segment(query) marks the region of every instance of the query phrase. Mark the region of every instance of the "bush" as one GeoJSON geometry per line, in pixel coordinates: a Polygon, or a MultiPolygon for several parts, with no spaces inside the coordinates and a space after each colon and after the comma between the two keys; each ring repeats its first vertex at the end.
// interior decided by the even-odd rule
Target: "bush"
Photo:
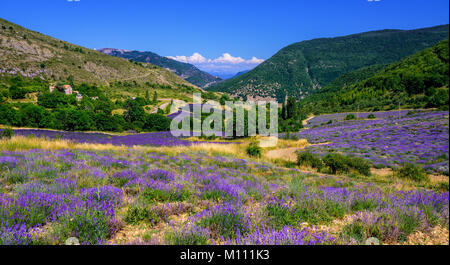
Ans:
{"type": "Polygon", "coordinates": [[[368,117],[368,119],[374,119],[377,117],[373,114],[369,114],[368,117]]]}
{"type": "Polygon", "coordinates": [[[105,244],[107,240],[114,232],[114,226],[110,217],[105,212],[92,209],[93,210],[80,210],[70,215],[62,217],[59,223],[55,225],[53,232],[58,239],[58,241],[64,242],[69,237],[73,236],[78,238],[81,244],[105,244]]]}
{"type": "Polygon", "coordinates": [[[297,165],[300,166],[307,166],[318,169],[319,171],[323,164],[323,163],[319,156],[317,154],[313,154],[310,150],[298,153],[297,158],[297,165]]]}
{"type": "Polygon", "coordinates": [[[324,164],[330,169],[333,174],[335,174],[338,172],[346,173],[350,170],[349,169],[346,157],[342,155],[335,153],[328,153],[323,159],[324,164]]]}
{"type": "Polygon", "coordinates": [[[248,230],[247,226],[248,222],[247,218],[238,210],[222,208],[212,212],[211,215],[207,216],[202,219],[198,221],[197,225],[201,227],[210,229],[212,233],[218,236],[222,236],[225,238],[235,238],[237,233],[245,234],[248,230]]]}
{"type": "Polygon", "coordinates": [[[436,185],[436,189],[439,191],[448,192],[449,190],[449,182],[447,182],[443,181],[445,182],[440,182],[436,185]]]}
{"type": "Polygon", "coordinates": [[[168,191],[157,189],[153,189],[147,188],[142,192],[142,196],[145,202],[149,203],[156,202],[166,202],[183,201],[188,199],[190,195],[188,191],[184,190],[180,191],[172,190],[168,191]]]}
{"type": "Polygon", "coordinates": [[[346,120],[355,120],[356,118],[357,117],[353,114],[348,114],[345,119],[346,120]]]}
{"type": "Polygon", "coordinates": [[[209,241],[210,234],[208,230],[197,226],[190,227],[184,227],[181,229],[174,231],[168,232],[165,237],[166,241],[170,244],[177,245],[208,245],[209,241]]]}
{"type": "Polygon", "coordinates": [[[260,158],[262,153],[261,151],[261,147],[259,146],[257,142],[251,142],[247,148],[246,149],[247,154],[252,157],[256,157],[260,158]]]}
{"type": "Polygon", "coordinates": [[[158,223],[160,221],[160,217],[154,213],[154,212],[147,208],[143,208],[138,206],[131,206],[127,211],[125,217],[124,216],[124,221],[129,224],[138,224],[142,222],[149,223],[153,225],[158,223]]]}
{"type": "Polygon", "coordinates": [[[395,171],[395,175],[400,178],[410,179],[417,182],[429,182],[430,180],[428,176],[423,168],[417,165],[407,163],[395,171]]]}
{"type": "Polygon", "coordinates": [[[9,127],[4,129],[3,129],[0,135],[0,139],[11,139],[14,135],[14,131],[10,128],[9,127]]]}
{"type": "Polygon", "coordinates": [[[370,175],[370,170],[371,166],[370,162],[359,157],[347,157],[347,163],[349,167],[350,168],[354,169],[360,173],[361,174],[368,176],[370,175]]]}
{"type": "Polygon", "coordinates": [[[25,98],[25,94],[26,95],[28,91],[25,89],[16,85],[12,85],[9,89],[9,93],[12,99],[21,99],[25,98]]]}
{"type": "Polygon", "coordinates": [[[335,153],[330,153],[323,158],[324,164],[328,167],[333,174],[336,174],[337,172],[346,173],[350,172],[350,170],[354,170],[366,176],[370,175],[371,164],[367,161],[359,157],[347,156],[335,153]]]}
{"type": "Polygon", "coordinates": [[[295,227],[302,221],[300,220],[298,212],[294,209],[290,209],[281,205],[275,204],[269,204],[266,208],[267,214],[269,218],[269,222],[274,228],[279,229],[280,229],[286,226],[290,226],[295,227]]]}

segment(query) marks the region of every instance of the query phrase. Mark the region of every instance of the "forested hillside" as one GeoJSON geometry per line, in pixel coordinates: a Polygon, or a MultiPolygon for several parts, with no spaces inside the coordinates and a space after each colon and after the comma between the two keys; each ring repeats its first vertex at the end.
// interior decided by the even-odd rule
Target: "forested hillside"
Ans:
{"type": "Polygon", "coordinates": [[[449,61],[449,41],[445,40],[432,47],[390,65],[372,74],[378,67],[367,68],[343,75],[315,94],[300,102],[304,108],[308,108],[312,111],[317,113],[336,112],[354,110],[381,110],[401,107],[420,108],[427,108],[434,107],[448,109],[449,61]]]}
{"type": "Polygon", "coordinates": [[[251,71],[235,78],[225,81],[210,88],[215,91],[221,91],[245,98],[249,96],[256,98],[275,98],[280,102],[284,101],[287,96],[293,96],[298,99],[302,99],[325,86],[341,75],[367,66],[389,64],[395,62],[415,53],[432,46],[443,40],[448,38],[449,30],[448,24],[434,27],[414,30],[385,30],[362,33],[342,37],[314,39],[293,44],[284,48],[272,57],[251,71]]]}

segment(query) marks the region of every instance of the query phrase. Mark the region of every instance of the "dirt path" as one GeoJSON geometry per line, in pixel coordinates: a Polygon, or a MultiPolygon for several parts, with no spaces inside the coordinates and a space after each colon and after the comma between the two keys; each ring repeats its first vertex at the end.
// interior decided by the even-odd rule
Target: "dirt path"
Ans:
{"type": "Polygon", "coordinates": [[[292,147],[280,149],[271,150],[265,153],[265,157],[271,159],[281,159],[292,162],[296,162],[297,160],[297,156],[296,151],[301,150],[303,150],[305,146],[311,146],[329,144],[332,142],[325,142],[323,143],[306,145],[302,147],[292,147]]]}
{"type": "Polygon", "coordinates": [[[303,126],[306,126],[309,120],[313,119],[315,116],[313,115],[311,116],[306,119],[302,121],[303,126]]]}
{"type": "Polygon", "coordinates": [[[265,154],[266,157],[270,159],[283,159],[289,161],[295,162],[297,159],[296,151],[302,149],[304,149],[300,147],[292,147],[288,148],[282,149],[277,149],[269,151],[265,154]]]}

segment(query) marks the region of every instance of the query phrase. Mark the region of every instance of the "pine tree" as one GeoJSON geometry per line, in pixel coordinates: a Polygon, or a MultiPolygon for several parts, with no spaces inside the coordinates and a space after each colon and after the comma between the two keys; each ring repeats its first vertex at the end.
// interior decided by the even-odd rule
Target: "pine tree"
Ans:
{"type": "Polygon", "coordinates": [[[289,119],[294,117],[296,113],[296,101],[295,97],[289,97],[288,100],[286,108],[287,110],[287,118],[289,119]]]}
{"type": "Polygon", "coordinates": [[[157,92],[155,91],[154,93],[152,102],[155,103],[157,102],[157,92]]]}
{"type": "Polygon", "coordinates": [[[282,104],[281,116],[283,120],[286,120],[287,116],[286,118],[286,106],[284,102],[282,104]]]}

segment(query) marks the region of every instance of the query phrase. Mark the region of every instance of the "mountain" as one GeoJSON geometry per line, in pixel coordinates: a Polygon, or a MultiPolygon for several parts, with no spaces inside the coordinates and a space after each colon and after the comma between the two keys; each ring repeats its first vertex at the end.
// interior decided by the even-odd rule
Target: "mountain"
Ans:
{"type": "Polygon", "coordinates": [[[152,52],[147,52],[124,50],[108,48],[103,48],[98,50],[103,53],[113,56],[124,58],[134,61],[139,62],[150,63],[159,66],[168,70],[174,73],[183,79],[199,87],[207,87],[219,82],[223,79],[211,75],[198,69],[194,65],[177,61],[166,57],[164,57],[152,52]]]}
{"type": "Polygon", "coordinates": [[[251,71],[235,78],[220,83],[209,88],[213,91],[227,92],[235,96],[243,97],[276,99],[280,102],[285,100],[286,96],[293,96],[300,99],[325,86],[342,74],[373,65],[389,64],[432,46],[449,37],[449,25],[443,25],[434,27],[412,30],[388,30],[374,31],[340,37],[314,39],[293,44],[284,48],[251,71]]]}
{"type": "Polygon", "coordinates": [[[325,113],[360,110],[379,110],[396,108],[400,105],[404,108],[435,108],[448,109],[449,99],[448,89],[449,83],[449,41],[445,40],[429,48],[387,66],[373,66],[342,75],[324,88],[300,101],[306,112],[325,113]]]}
{"type": "Polygon", "coordinates": [[[251,70],[247,70],[239,72],[232,77],[234,78],[240,76],[250,71],[251,70]]]}
{"type": "Polygon", "coordinates": [[[111,93],[120,94],[134,94],[143,92],[146,88],[158,88],[175,91],[181,93],[180,88],[187,90],[196,88],[194,86],[166,69],[150,64],[131,62],[125,59],[109,56],[97,51],[82,47],[29,30],[0,18],[0,76],[20,75],[30,78],[36,77],[51,82],[55,81],[94,84],[107,87],[111,93]]]}

